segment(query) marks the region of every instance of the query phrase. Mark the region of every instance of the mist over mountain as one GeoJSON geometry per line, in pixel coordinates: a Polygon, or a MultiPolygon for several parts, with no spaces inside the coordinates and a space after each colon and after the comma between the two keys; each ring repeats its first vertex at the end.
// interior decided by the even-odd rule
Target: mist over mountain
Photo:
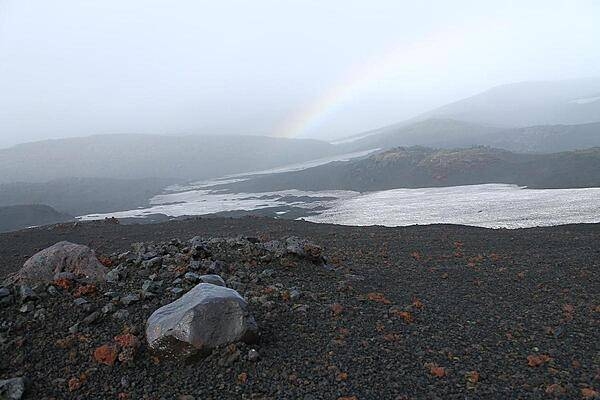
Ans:
{"type": "Polygon", "coordinates": [[[60,212],[76,216],[93,212],[109,212],[138,207],[147,206],[150,198],[163,192],[165,187],[177,181],[153,178],[139,179],[85,178],[62,178],[46,182],[16,182],[0,184],[0,206],[6,206],[34,204],[44,204],[52,207],[60,212]]]}
{"type": "Polygon", "coordinates": [[[446,118],[500,127],[521,127],[537,125],[576,124],[582,124],[600,121],[600,77],[582,79],[554,81],[527,82],[513,83],[495,87],[474,96],[454,102],[421,115],[416,119],[441,118],[446,118]]]}
{"type": "MultiPolygon", "coordinates": [[[[598,150],[576,151],[600,146],[600,97],[594,97],[600,90],[600,79],[587,79],[555,82],[527,82],[501,86],[432,111],[414,119],[360,134],[332,143],[311,139],[294,139],[260,136],[198,135],[179,136],[130,134],[118,135],[102,135],[27,143],[0,150],[0,206],[43,204],[67,215],[106,213],[148,206],[151,198],[162,193],[167,186],[301,163],[335,155],[378,149],[384,152],[366,158],[328,164],[302,171],[259,176],[248,181],[230,185],[229,190],[256,191],[291,189],[347,189],[366,191],[403,187],[447,186],[480,183],[512,183],[535,187],[586,187],[598,185],[598,150]]],[[[41,222],[47,218],[35,210],[31,215],[41,215],[41,222]]]]}
{"type": "Polygon", "coordinates": [[[500,131],[501,129],[493,127],[451,119],[440,119],[434,118],[410,123],[397,124],[361,134],[357,139],[346,142],[340,142],[339,146],[344,146],[352,150],[359,150],[371,148],[379,148],[384,149],[401,146],[424,146],[446,148],[462,147],[477,144],[485,138],[500,131]]]}
{"type": "Polygon", "coordinates": [[[366,134],[355,140],[340,143],[339,146],[346,147],[348,151],[354,151],[375,148],[386,149],[401,146],[422,146],[448,149],[482,145],[500,148],[517,152],[546,153],[565,151],[600,146],[600,122],[575,125],[543,125],[518,128],[501,128],[450,119],[440,119],[434,118],[426,120],[383,128],[366,134]]]}
{"type": "Polygon", "coordinates": [[[336,153],[339,149],[326,142],[310,139],[291,139],[256,136],[169,136],[147,135],[103,135],[37,142],[19,145],[0,151],[0,183],[17,182],[43,182],[70,177],[87,178],[138,179],[150,178],[167,179],[180,181],[197,180],[235,173],[266,169],[286,164],[316,159],[336,153]]]}

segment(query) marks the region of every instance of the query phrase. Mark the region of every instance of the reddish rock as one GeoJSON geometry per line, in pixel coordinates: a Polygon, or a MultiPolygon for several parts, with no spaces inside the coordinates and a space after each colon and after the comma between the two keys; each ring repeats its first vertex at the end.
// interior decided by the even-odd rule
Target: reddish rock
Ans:
{"type": "Polygon", "coordinates": [[[367,299],[371,301],[378,302],[384,304],[391,304],[391,301],[385,297],[382,293],[374,292],[372,292],[367,294],[367,299]]]}
{"type": "Polygon", "coordinates": [[[476,371],[470,371],[466,373],[465,377],[466,379],[469,383],[474,384],[478,383],[480,378],[480,374],[476,371]]]}
{"type": "Polygon", "coordinates": [[[599,399],[600,397],[600,393],[597,391],[593,389],[589,388],[582,388],[581,390],[581,394],[584,399],[599,399]]]}
{"type": "Polygon", "coordinates": [[[136,336],[132,334],[127,333],[125,334],[119,335],[115,337],[114,338],[115,342],[118,343],[121,347],[126,348],[138,348],[140,345],[140,341],[136,336]]]}
{"type": "Polygon", "coordinates": [[[434,377],[440,378],[445,377],[447,374],[445,368],[437,365],[438,364],[432,363],[428,363],[424,365],[429,371],[431,375],[436,376],[434,377]]]}
{"type": "Polygon", "coordinates": [[[72,392],[79,389],[82,385],[84,383],[79,379],[75,377],[72,377],[68,382],[68,388],[70,392],[72,392]]]}
{"type": "Polygon", "coordinates": [[[560,397],[565,395],[567,391],[564,387],[560,385],[555,383],[550,385],[546,388],[545,393],[554,396],[560,397]]]}
{"type": "Polygon", "coordinates": [[[94,284],[90,284],[86,285],[83,285],[78,287],[73,294],[74,297],[79,297],[92,294],[96,292],[96,288],[94,284]]]}
{"type": "Polygon", "coordinates": [[[243,372],[238,375],[237,380],[239,384],[245,384],[247,381],[248,377],[247,373],[243,372]]]}
{"type": "Polygon", "coordinates": [[[552,358],[547,355],[544,354],[540,355],[529,355],[527,358],[528,365],[531,367],[537,367],[551,360],[551,359],[552,358]]]}
{"type": "Polygon", "coordinates": [[[339,303],[335,303],[331,305],[331,309],[334,315],[339,315],[344,311],[344,307],[340,304],[339,303]]]}
{"type": "Polygon", "coordinates": [[[99,347],[94,351],[93,355],[95,360],[99,363],[104,364],[109,366],[113,366],[118,356],[118,349],[116,345],[110,344],[106,344],[99,347]]]}
{"type": "Polygon", "coordinates": [[[65,278],[61,278],[56,280],[53,282],[54,285],[66,290],[70,289],[71,288],[73,284],[71,280],[65,278]]]}

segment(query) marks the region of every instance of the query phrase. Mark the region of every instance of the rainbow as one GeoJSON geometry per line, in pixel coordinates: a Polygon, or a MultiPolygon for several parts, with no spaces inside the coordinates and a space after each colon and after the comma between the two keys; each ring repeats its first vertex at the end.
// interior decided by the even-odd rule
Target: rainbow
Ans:
{"type": "MultiPolygon", "coordinates": [[[[461,49],[465,50],[469,37],[477,31],[473,27],[467,28],[463,27],[459,29],[448,30],[431,35],[416,43],[402,43],[393,47],[377,58],[361,64],[352,66],[337,83],[331,86],[311,102],[285,118],[283,122],[274,129],[274,135],[288,138],[301,136],[310,130],[314,130],[343,107],[348,102],[356,98],[365,90],[389,77],[410,76],[411,72],[446,64],[449,57],[461,49]]],[[[477,25],[481,28],[484,22],[480,21],[477,25]]],[[[489,21],[485,26],[489,29],[489,21]]]]}

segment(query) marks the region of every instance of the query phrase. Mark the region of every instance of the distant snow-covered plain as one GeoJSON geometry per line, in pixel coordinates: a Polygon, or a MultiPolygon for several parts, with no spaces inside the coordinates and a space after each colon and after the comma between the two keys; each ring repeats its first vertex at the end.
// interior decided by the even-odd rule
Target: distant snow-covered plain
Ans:
{"type": "MultiPolygon", "coordinates": [[[[294,190],[263,193],[221,193],[217,191],[201,189],[167,194],[152,198],[152,207],[108,214],[85,215],[82,220],[101,219],[111,216],[119,218],[141,218],[153,214],[163,214],[174,217],[189,215],[200,215],[239,210],[256,210],[272,207],[296,207],[315,211],[319,214],[303,218],[309,221],[349,225],[369,225],[402,226],[418,224],[450,223],[497,228],[513,228],[567,224],[600,222],[600,188],[574,189],[530,189],[504,184],[486,184],[437,188],[397,189],[360,194],[352,191],[327,191],[309,192],[294,190]]],[[[276,212],[283,216],[284,212],[276,212]]]]}
{"type": "Polygon", "coordinates": [[[244,210],[249,211],[276,208],[275,215],[285,217],[286,209],[302,209],[312,214],[302,219],[315,222],[349,225],[369,225],[400,226],[444,223],[469,225],[494,228],[514,228],[600,222],[600,188],[568,189],[532,189],[506,184],[489,184],[417,189],[396,189],[365,193],[339,190],[325,191],[309,191],[291,190],[255,193],[229,193],[219,190],[219,185],[251,179],[255,175],[296,171],[335,161],[343,161],[365,156],[378,149],[346,154],[268,170],[226,176],[215,180],[199,182],[183,186],[172,186],[166,189],[164,194],[156,196],[150,200],[150,207],[105,214],[94,214],[78,217],[82,220],[104,219],[108,217],[125,218],[144,218],[158,214],[174,217],[211,214],[244,210]]]}

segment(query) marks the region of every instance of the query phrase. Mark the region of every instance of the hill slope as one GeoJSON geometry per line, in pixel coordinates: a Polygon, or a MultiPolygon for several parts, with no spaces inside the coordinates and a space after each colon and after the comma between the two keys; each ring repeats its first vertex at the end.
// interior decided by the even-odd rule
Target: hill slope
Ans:
{"type": "Polygon", "coordinates": [[[449,118],[489,125],[509,127],[520,127],[536,125],[575,124],[580,124],[600,121],[600,78],[588,78],[584,79],[540,82],[522,82],[498,86],[476,95],[447,105],[431,111],[417,118],[419,119],[438,118],[449,118]]]}
{"type": "Polygon", "coordinates": [[[379,153],[363,159],[341,163],[333,163],[297,172],[267,175],[243,182],[236,183],[226,186],[231,190],[238,192],[254,192],[293,189],[312,190],[339,189],[362,191],[368,191],[401,188],[434,187],[489,183],[506,183],[541,188],[600,187],[600,148],[577,151],[548,154],[522,154],[486,147],[479,147],[451,150],[442,150],[420,147],[394,149],[379,153]]]}
{"type": "Polygon", "coordinates": [[[306,139],[289,139],[253,136],[178,136],[130,135],[104,135],[78,138],[44,141],[20,145],[0,151],[0,183],[13,182],[42,182],[69,177],[92,178],[117,178],[130,179],[151,178],[172,179],[181,181],[216,177],[234,173],[265,169],[296,162],[306,161],[334,154],[340,149],[326,142],[306,139]]]}
{"type": "Polygon", "coordinates": [[[146,269],[115,255],[113,262],[119,269],[120,282],[98,284],[94,293],[85,292],[86,305],[74,305],[74,293],[82,287],[75,281],[72,290],[56,287],[56,295],[47,295],[47,284],[34,288],[39,297],[26,308],[16,286],[0,309],[5,322],[0,343],[0,380],[27,374],[27,399],[108,399],[121,398],[210,399],[422,399],[531,399],[552,398],[544,392],[559,393],[558,399],[582,399],[582,389],[598,390],[598,306],[600,302],[600,259],[598,255],[600,224],[507,230],[442,225],[393,228],[344,226],[259,218],[237,219],[198,219],[153,225],[82,224],[0,235],[0,279],[21,267],[26,258],[62,239],[91,245],[98,255],[122,254],[137,255],[135,249],[170,254],[146,269]],[[199,275],[216,264],[226,282],[248,300],[262,337],[257,345],[236,344],[216,350],[208,357],[186,363],[159,359],[149,350],[144,334],[148,317],[157,309],[195,286],[168,262],[189,257],[180,248],[196,235],[206,239],[208,254],[203,253],[199,275]],[[330,268],[294,259],[283,262],[258,251],[264,241],[283,239],[293,234],[324,247],[330,268]],[[116,336],[136,335],[142,344],[129,358],[119,357],[113,366],[103,365],[93,355],[97,348],[114,343],[116,336]],[[160,277],[152,296],[140,291],[149,273],[160,277]],[[118,299],[137,294],[139,300],[125,306],[118,299]],[[258,352],[258,360],[248,357],[250,348],[258,352]],[[101,315],[93,324],[88,322],[93,314],[101,315]],[[79,330],[74,335],[68,331],[73,325],[79,330]],[[178,295],[170,287],[181,288],[178,295]]]}
{"type": "Polygon", "coordinates": [[[386,149],[401,146],[405,147],[420,146],[451,149],[456,148],[485,145],[517,152],[548,153],[581,149],[600,146],[600,122],[574,125],[544,125],[504,129],[467,122],[449,119],[430,119],[404,125],[396,125],[379,129],[354,141],[338,144],[352,151],[375,148],[386,149]]]}
{"type": "Polygon", "coordinates": [[[61,212],[76,216],[96,212],[108,212],[139,207],[148,205],[148,200],[154,196],[161,193],[165,187],[174,182],[163,179],[121,179],[99,178],[65,178],[42,183],[30,183],[24,182],[0,184],[0,206],[9,206],[36,203],[49,205],[61,212]]]}
{"type": "Polygon", "coordinates": [[[74,219],[72,216],[59,212],[51,207],[44,205],[19,205],[17,206],[0,207],[0,232],[6,232],[31,227],[70,221],[74,219]]]}

